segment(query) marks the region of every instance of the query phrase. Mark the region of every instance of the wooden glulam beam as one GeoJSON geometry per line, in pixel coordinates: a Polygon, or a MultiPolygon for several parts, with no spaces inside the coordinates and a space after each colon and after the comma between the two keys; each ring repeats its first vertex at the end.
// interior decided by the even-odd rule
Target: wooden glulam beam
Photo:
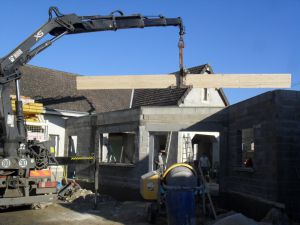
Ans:
{"type": "MultiPolygon", "coordinates": [[[[185,85],[192,86],[195,88],[289,88],[291,85],[291,74],[188,74],[185,79],[185,85]]],[[[100,89],[141,89],[166,88],[176,85],[176,79],[175,75],[165,74],[160,75],[143,75],[101,76],[77,76],[77,90],[100,89]]]]}
{"type": "Polygon", "coordinates": [[[117,76],[114,75],[110,76],[77,76],[77,90],[86,89],[140,89],[161,88],[166,88],[172,85],[176,85],[176,79],[175,75],[131,75],[117,76]]]}
{"type": "Polygon", "coordinates": [[[186,84],[191,85],[194,87],[198,87],[205,88],[203,87],[212,88],[291,88],[291,74],[219,74],[203,75],[199,74],[201,75],[196,77],[192,76],[187,76],[186,80],[186,84]]]}

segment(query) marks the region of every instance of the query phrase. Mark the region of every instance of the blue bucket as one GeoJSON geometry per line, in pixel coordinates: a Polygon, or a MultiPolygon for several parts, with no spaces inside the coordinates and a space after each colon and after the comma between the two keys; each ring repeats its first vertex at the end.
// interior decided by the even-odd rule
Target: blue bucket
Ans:
{"type": "Polygon", "coordinates": [[[166,205],[167,211],[168,225],[196,225],[196,216],[195,197],[194,192],[191,188],[190,190],[184,189],[175,190],[169,189],[166,193],[166,205]]]}

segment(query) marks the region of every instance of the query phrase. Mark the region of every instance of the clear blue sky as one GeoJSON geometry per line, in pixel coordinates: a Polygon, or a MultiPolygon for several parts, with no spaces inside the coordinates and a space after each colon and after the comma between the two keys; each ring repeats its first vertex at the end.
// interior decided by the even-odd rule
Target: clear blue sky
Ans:
{"type": "MultiPolygon", "coordinates": [[[[90,0],[41,0],[3,0],[1,3],[0,56],[4,56],[32,33],[48,19],[48,6],[58,6],[62,13],[75,13],[79,15],[105,15],[118,8],[127,14],[138,13],[145,15],[156,15],[161,14],[167,17],[182,17],[185,24],[187,33],[185,37],[186,46],[185,51],[185,66],[189,67],[209,63],[213,68],[215,73],[293,73],[293,90],[300,90],[300,0],[253,0],[249,1],[233,0],[153,0],[149,1],[137,0],[102,1],[90,0]]],[[[83,34],[64,37],[31,61],[30,64],[86,75],[139,74],[151,74],[172,72],[178,70],[178,32],[177,28],[169,27],[167,28],[152,28],[83,34]]],[[[267,89],[226,89],[225,92],[231,103],[237,102],[269,90],[267,89]]]]}

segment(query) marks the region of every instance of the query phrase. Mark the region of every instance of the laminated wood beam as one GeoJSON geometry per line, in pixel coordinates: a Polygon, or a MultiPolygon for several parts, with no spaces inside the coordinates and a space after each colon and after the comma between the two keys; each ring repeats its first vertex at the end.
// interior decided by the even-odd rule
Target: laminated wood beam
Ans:
{"type": "Polygon", "coordinates": [[[166,88],[172,85],[176,85],[176,79],[175,75],[131,75],[117,76],[114,75],[110,76],[77,76],[77,90],[86,89],[139,89],[160,88],[166,88]]]}
{"type": "MultiPolygon", "coordinates": [[[[192,86],[195,88],[289,88],[291,85],[291,74],[188,74],[185,78],[185,85],[192,86]]],[[[77,76],[77,90],[96,89],[139,89],[166,88],[176,85],[176,75],[165,74],[163,75],[134,75],[112,76],[77,76]]]]}
{"type": "Polygon", "coordinates": [[[195,76],[191,75],[186,77],[186,85],[193,85],[193,87],[212,88],[289,88],[291,85],[291,74],[213,74],[209,75],[205,74],[200,74],[199,76],[195,76]]]}

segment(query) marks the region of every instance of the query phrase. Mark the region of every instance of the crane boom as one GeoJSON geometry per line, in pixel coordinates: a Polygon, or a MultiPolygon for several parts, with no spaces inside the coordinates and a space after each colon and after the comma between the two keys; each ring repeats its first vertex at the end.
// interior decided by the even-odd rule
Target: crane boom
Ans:
{"type": "Polygon", "coordinates": [[[152,17],[151,18],[137,14],[126,16],[122,13],[118,16],[112,13],[110,16],[78,16],[75,14],[62,15],[57,8],[50,8],[50,12],[49,20],[6,56],[0,60],[0,83],[5,83],[11,80],[19,79],[20,75],[12,76],[17,68],[27,62],[38,53],[51,45],[56,40],[66,34],[75,34],[91,32],[110,31],[115,31],[121,29],[126,29],[135,28],[175,26],[179,27],[179,35],[184,35],[184,28],[182,20],[180,17],[176,18],[166,18],[162,16],[152,17]],[[48,34],[49,34],[55,37],[32,50],[31,48],[48,34]],[[56,16],[54,19],[51,12],[55,12],[56,16]]]}
{"type": "MultiPolygon", "coordinates": [[[[62,15],[56,7],[49,8],[49,17],[47,22],[39,28],[7,55],[0,59],[0,180],[3,185],[0,184],[0,189],[2,200],[0,197],[0,206],[6,204],[5,197],[15,197],[18,204],[23,201],[20,198],[27,198],[24,201],[28,202],[29,193],[37,193],[29,189],[38,186],[37,183],[32,182],[32,177],[29,184],[29,172],[33,169],[40,169],[41,165],[37,166],[37,162],[39,162],[43,159],[49,158],[46,148],[35,143],[28,143],[26,134],[20,90],[20,81],[22,74],[19,68],[30,61],[35,56],[50,46],[57,40],[63,36],[67,35],[91,32],[110,31],[114,31],[122,29],[174,26],[179,27],[179,34],[181,38],[184,34],[184,27],[181,18],[166,18],[162,16],[148,17],[137,14],[127,16],[120,11],[116,11],[106,16],[94,15],[96,16],[78,16],[75,14],[62,15]],[[15,103],[16,107],[16,115],[13,114],[10,99],[10,84],[15,81],[16,97],[15,103]],[[48,34],[53,37],[39,44],[48,34]]],[[[42,164],[47,166],[47,163],[42,164]]]]}

